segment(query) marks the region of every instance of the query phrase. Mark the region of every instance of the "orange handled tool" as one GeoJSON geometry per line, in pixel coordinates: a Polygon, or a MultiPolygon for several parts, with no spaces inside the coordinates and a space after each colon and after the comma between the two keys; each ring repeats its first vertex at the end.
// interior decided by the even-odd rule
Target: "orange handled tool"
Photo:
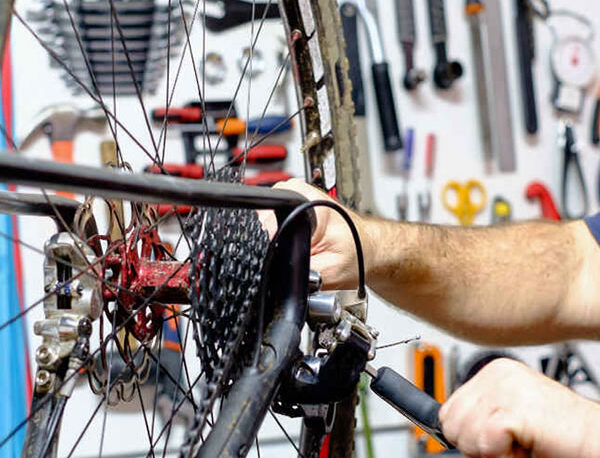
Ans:
{"type": "MultiPolygon", "coordinates": [[[[58,140],[52,142],[51,145],[53,159],[57,162],[66,163],[73,163],[73,140],[58,140]]],[[[57,194],[58,195],[69,198],[74,199],[74,193],[66,192],[62,191],[58,191],[57,194]]]]}
{"type": "MultiPolygon", "coordinates": [[[[446,401],[446,397],[443,362],[441,353],[438,347],[430,344],[420,344],[414,347],[414,385],[442,404],[446,401]]],[[[414,436],[419,442],[424,441],[426,453],[430,454],[443,452],[445,447],[428,435],[420,427],[415,427],[414,432],[414,436]]]]}

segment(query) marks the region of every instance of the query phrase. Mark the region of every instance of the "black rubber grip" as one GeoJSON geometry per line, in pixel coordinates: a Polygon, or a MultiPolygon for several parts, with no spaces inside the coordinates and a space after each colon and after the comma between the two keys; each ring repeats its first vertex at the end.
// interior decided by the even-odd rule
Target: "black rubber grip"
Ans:
{"type": "Polygon", "coordinates": [[[597,145],[600,143],[600,127],[599,123],[600,121],[600,99],[597,99],[594,108],[592,124],[591,135],[591,140],[592,144],[597,145]]]}
{"type": "Polygon", "coordinates": [[[387,367],[382,367],[377,371],[377,375],[371,382],[370,387],[380,397],[406,417],[425,431],[445,446],[450,449],[454,448],[445,438],[442,432],[440,421],[438,415],[441,404],[399,374],[387,367]]]}
{"type": "Polygon", "coordinates": [[[400,133],[394,98],[389,73],[388,62],[381,62],[372,64],[372,72],[381,126],[383,134],[384,144],[386,151],[395,151],[402,148],[402,139],[400,133]]]}
{"type": "Polygon", "coordinates": [[[354,5],[347,3],[341,7],[341,16],[345,42],[346,42],[346,53],[349,63],[349,76],[352,83],[352,98],[355,110],[355,116],[365,117],[366,113],[366,108],[365,99],[361,69],[360,57],[358,40],[357,19],[356,9],[354,5]]]}
{"type": "Polygon", "coordinates": [[[535,134],[538,129],[538,123],[535,92],[533,78],[532,67],[532,63],[534,56],[534,39],[532,27],[532,19],[527,0],[516,0],[516,7],[517,11],[516,20],[516,33],[520,73],[521,87],[525,126],[526,130],[529,134],[535,134]]]}

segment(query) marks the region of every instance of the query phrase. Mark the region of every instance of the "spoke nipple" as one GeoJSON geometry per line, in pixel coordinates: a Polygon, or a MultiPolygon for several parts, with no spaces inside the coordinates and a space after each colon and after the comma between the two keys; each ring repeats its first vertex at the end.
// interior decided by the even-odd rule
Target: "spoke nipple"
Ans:
{"type": "Polygon", "coordinates": [[[308,96],[304,98],[304,100],[303,104],[304,108],[308,108],[314,106],[314,100],[312,97],[308,96]]]}
{"type": "Polygon", "coordinates": [[[295,29],[291,32],[290,39],[291,43],[293,44],[298,40],[303,37],[303,33],[299,29],[295,29]]]}
{"type": "Polygon", "coordinates": [[[310,131],[306,136],[305,142],[302,148],[302,151],[307,151],[311,148],[315,147],[316,146],[321,142],[321,139],[320,134],[314,131],[310,131]]]}

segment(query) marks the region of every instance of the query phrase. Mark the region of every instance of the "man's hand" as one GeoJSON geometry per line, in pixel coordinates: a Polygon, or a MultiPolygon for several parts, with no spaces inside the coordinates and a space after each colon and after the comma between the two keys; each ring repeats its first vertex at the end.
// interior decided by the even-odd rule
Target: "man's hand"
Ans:
{"type": "MultiPolygon", "coordinates": [[[[356,251],[349,227],[342,217],[335,211],[325,207],[316,207],[317,225],[311,241],[311,269],[318,271],[322,275],[324,289],[347,289],[356,287],[358,275],[356,255],[356,251]]],[[[328,195],[298,179],[293,179],[276,184],[275,188],[291,190],[303,195],[312,201],[317,200],[334,201],[328,195]]],[[[363,219],[350,211],[353,220],[357,226],[361,239],[366,258],[370,247],[363,233],[363,219]]],[[[264,221],[267,227],[274,225],[274,217],[270,216],[271,221],[264,221]]]]}
{"type": "Polygon", "coordinates": [[[600,406],[579,396],[567,388],[518,362],[507,359],[498,359],[488,364],[475,376],[456,391],[442,407],[439,414],[444,435],[450,442],[454,443],[461,452],[470,457],[505,458],[513,457],[560,458],[600,456],[600,441],[597,433],[600,422],[600,406]]]}

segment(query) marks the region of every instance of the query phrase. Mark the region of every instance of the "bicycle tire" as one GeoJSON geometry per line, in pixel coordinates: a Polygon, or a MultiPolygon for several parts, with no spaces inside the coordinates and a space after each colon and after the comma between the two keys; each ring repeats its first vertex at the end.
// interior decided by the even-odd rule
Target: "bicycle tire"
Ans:
{"type": "Polygon", "coordinates": [[[11,18],[13,3],[14,0],[4,0],[0,6],[0,62],[3,62],[6,41],[10,27],[11,18]]]}
{"type": "MultiPolygon", "coordinates": [[[[351,99],[350,82],[347,76],[348,65],[344,52],[344,45],[336,2],[332,0],[315,0],[299,2],[309,6],[314,20],[315,30],[307,37],[301,13],[291,0],[279,3],[288,21],[286,24],[290,38],[296,30],[303,30],[305,37],[294,41],[292,45],[296,54],[295,65],[300,80],[297,86],[299,98],[303,104],[310,98],[314,104],[307,107],[301,116],[304,127],[304,146],[307,159],[308,180],[335,193],[341,201],[353,207],[357,205],[360,199],[356,161],[357,153],[354,139],[353,108],[351,99]],[[317,42],[323,66],[321,78],[315,78],[313,65],[316,61],[311,56],[308,43],[310,39],[317,42]],[[324,132],[323,115],[321,108],[324,103],[328,105],[331,132],[324,132]],[[326,162],[332,157],[335,161],[335,173],[334,186],[330,186],[331,176],[328,184],[326,179],[332,166],[326,162]]],[[[339,409],[336,419],[337,426],[330,440],[330,457],[350,457],[353,452],[354,409],[356,396],[352,396],[350,409],[339,409]],[[341,430],[338,425],[345,425],[341,430]]],[[[52,448],[56,454],[57,447],[53,444],[52,448]]]]}
{"type": "MultiPolygon", "coordinates": [[[[354,118],[354,105],[352,99],[352,85],[349,75],[349,64],[345,50],[345,44],[337,0],[311,0],[315,14],[316,29],[319,37],[322,54],[326,62],[324,80],[328,86],[334,89],[330,92],[329,103],[333,107],[332,116],[336,142],[334,146],[335,155],[338,198],[345,204],[356,209],[360,203],[358,156],[354,118]]],[[[309,439],[302,443],[307,447],[300,454],[305,457],[324,456],[331,458],[350,458],[354,456],[355,443],[354,438],[356,423],[355,411],[358,404],[358,390],[356,386],[354,393],[336,406],[332,428],[326,445],[329,449],[321,453],[322,441],[309,439]]],[[[320,176],[312,172],[313,168],[322,171],[326,157],[322,152],[309,157],[307,176],[308,181],[326,188],[322,181],[313,179],[320,176]]],[[[300,23],[294,24],[288,20],[288,35],[292,32],[293,25],[304,28],[300,23]]],[[[307,120],[305,133],[317,128],[307,120]]],[[[310,92],[303,93],[299,88],[299,99],[312,96],[310,92]]],[[[283,1],[284,8],[288,8],[295,2],[283,1]]],[[[307,70],[313,67],[307,63],[302,67],[307,70]]],[[[310,433],[304,431],[307,426],[303,424],[303,436],[310,433]]],[[[297,80],[305,76],[298,72],[297,80]]],[[[303,15],[299,14],[298,19],[303,15]]]]}

